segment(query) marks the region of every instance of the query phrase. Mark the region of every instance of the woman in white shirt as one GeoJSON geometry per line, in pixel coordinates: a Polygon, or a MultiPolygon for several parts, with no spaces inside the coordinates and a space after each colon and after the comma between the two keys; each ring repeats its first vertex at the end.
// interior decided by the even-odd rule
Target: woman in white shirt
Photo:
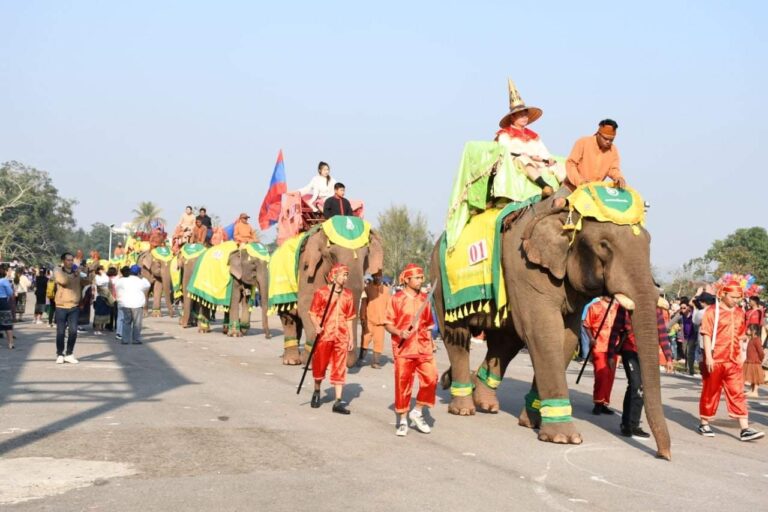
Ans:
{"type": "Polygon", "coordinates": [[[325,162],[321,161],[318,165],[318,175],[312,178],[310,182],[304,187],[299,190],[304,199],[310,206],[314,212],[321,211],[324,203],[326,199],[334,195],[334,186],[337,181],[330,176],[330,166],[325,162]],[[306,196],[310,196],[308,199],[306,196]]]}

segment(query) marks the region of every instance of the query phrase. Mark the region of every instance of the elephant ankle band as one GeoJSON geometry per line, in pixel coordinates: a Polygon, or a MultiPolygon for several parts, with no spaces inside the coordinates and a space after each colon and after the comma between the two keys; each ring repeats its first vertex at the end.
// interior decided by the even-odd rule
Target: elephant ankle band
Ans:
{"type": "Polygon", "coordinates": [[[501,377],[488,370],[488,368],[482,365],[478,370],[476,375],[478,379],[491,389],[497,389],[501,382],[501,377]]]}
{"type": "Polygon", "coordinates": [[[450,390],[451,396],[458,397],[466,397],[472,395],[473,389],[472,383],[465,383],[454,381],[452,381],[450,390]]]}
{"type": "Polygon", "coordinates": [[[542,423],[553,423],[572,422],[572,407],[569,399],[546,399],[541,401],[541,405],[540,412],[542,420],[542,423]]]}

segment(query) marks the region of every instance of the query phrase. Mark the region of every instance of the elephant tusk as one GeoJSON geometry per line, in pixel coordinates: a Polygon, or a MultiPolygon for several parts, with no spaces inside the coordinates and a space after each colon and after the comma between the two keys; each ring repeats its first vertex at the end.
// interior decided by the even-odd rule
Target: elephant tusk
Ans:
{"type": "Polygon", "coordinates": [[[635,308],[635,303],[630,298],[623,294],[619,293],[614,295],[616,299],[622,307],[628,311],[633,311],[635,308]]]}

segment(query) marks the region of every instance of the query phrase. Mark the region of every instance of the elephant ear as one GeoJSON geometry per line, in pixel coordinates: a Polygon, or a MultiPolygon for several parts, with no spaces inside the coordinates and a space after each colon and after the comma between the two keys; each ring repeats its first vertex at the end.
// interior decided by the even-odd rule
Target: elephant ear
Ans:
{"type": "Polygon", "coordinates": [[[568,252],[570,245],[568,233],[563,228],[565,221],[565,213],[550,213],[546,215],[534,218],[527,227],[523,235],[523,250],[528,261],[546,269],[556,278],[560,280],[565,278],[568,252]]]}
{"type": "Polygon", "coordinates": [[[383,268],[384,253],[382,240],[377,233],[371,231],[370,236],[367,259],[366,262],[366,273],[375,274],[383,268]]]}
{"type": "Polygon", "coordinates": [[[238,280],[242,280],[243,273],[242,262],[242,250],[238,250],[233,252],[229,257],[229,265],[230,273],[234,278],[238,280]]]}
{"type": "Polygon", "coordinates": [[[141,266],[142,267],[147,270],[150,270],[151,268],[153,258],[150,252],[144,252],[140,257],[139,262],[141,266]]]}
{"type": "Polygon", "coordinates": [[[310,278],[314,278],[317,270],[322,260],[324,252],[326,251],[328,243],[328,238],[322,230],[319,230],[309,237],[306,242],[304,248],[304,254],[303,258],[304,264],[304,268],[307,272],[310,278]]]}

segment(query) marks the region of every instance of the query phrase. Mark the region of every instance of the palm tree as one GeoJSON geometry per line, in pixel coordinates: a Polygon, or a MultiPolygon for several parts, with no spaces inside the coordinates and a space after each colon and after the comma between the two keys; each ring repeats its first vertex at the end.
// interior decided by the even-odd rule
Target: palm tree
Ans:
{"type": "Polygon", "coordinates": [[[139,230],[146,232],[152,231],[152,223],[160,223],[165,224],[166,220],[160,217],[161,209],[156,205],[150,201],[143,201],[139,203],[138,208],[132,211],[135,215],[133,222],[139,230]]]}

